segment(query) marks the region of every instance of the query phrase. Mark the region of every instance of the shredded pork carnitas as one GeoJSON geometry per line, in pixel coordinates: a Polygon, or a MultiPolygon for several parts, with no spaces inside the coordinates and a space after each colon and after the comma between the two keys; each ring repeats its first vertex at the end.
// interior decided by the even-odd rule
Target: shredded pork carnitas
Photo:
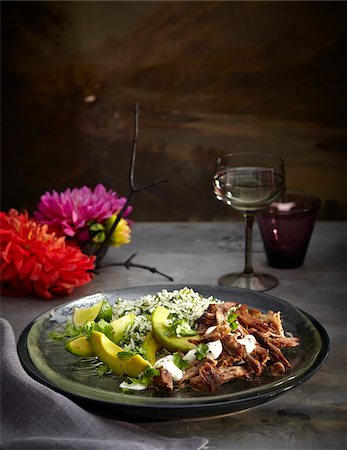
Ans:
{"type": "Polygon", "coordinates": [[[193,344],[210,343],[220,340],[222,347],[222,352],[216,360],[208,357],[198,360],[194,360],[184,372],[183,378],[178,382],[173,382],[170,373],[161,369],[159,375],[153,379],[154,387],[171,393],[176,385],[182,388],[190,387],[198,391],[216,391],[221,385],[234,379],[244,378],[248,379],[261,376],[266,368],[274,376],[282,375],[291,365],[283,354],[281,349],[299,346],[298,338],[285,336],[279,312],[269,311],[265,314],[255,309],[249,309],[247,305],[230,302],[219,304],[210,304],[207,310],[197,321],[198,336],[190,340],[193,344]],[[231,310],[237,315],[237,326],[232,332],[228,318],[231,310]],[[244,345],[245,339],[253,342],[251,350],[244,345]]]}

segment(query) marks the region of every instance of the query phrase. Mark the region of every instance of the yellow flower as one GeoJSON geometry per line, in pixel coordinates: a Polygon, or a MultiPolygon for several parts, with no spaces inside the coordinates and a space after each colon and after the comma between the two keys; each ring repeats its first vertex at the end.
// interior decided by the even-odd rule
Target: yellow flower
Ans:
{"type": "MultiPolygon", "coordinates": [[[[121,219],[113,233],[110,240],[110,245],[117,247],[122,245],[127,244],[131,241],[131,229],[128,223],[125,219],[121,219]]],[[[106,220],[106,229],[108,233],[111,228],[114,222],[117,216],[118,215],[114,214],[106,220]]]]}

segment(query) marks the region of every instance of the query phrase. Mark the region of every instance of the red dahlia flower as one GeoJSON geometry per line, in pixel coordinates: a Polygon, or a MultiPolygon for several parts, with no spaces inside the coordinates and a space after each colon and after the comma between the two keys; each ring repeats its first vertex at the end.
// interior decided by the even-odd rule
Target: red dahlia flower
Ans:
{"type": "Polygon", "coordinates": [[[16,210],[12,209],[8,213],[0,212],[1,263],[0,267],[1,273],[1,292],[6,295],[17,295],[34,294],[50,300],[54,294],[70,294],[75,287],[81,286],[91,281],[92,275],[89,271],[93,270],[95,257],[84,255],[78,247],[65,243],[65,237],[58,238],[54,233],[48,233],[48,225],[40,225],[29,218],[27,212],[19,214],[16,210]]]}

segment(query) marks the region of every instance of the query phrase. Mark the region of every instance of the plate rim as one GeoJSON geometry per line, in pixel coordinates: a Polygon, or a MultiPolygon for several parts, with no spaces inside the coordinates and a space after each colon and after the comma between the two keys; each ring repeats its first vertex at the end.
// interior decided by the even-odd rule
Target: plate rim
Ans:
{"type": "Polygon", "coordinates": [[[327,332],[320,322],[308,313],[284,300],[267,293],[261,293],[242,288],[227,287],[203,284],[165,284],[135,286],[96,293],[75,298],[50,309],[39,315],[28,324],[22,332],[18,341],[17,349],[22,365],[29,375],[41,383],[62,394],[77,401],[85,401],[102,406],[139,408],[143,410],[155,410],[159,408],[168,411],[178,411],[183,409],[193,411],[203,406],[209,410],[224,408],[231,406],[237,406],[254,401],[260,400],[264,403],[303,383],[317,372],[325,362],[329,355],[330,347],[330,340],[327,332]],[[227,294],[233,291],[233,295],[237,292],[249,293],[253,295],[259,295],[265,298],[269,297],[277,303],[284,304],[302,314],[316,330],[321,340],[322,345],[311,366],[293,380],[289,378],[268,390],[261,392],[256,391],[252,394],[246,392],[241,397],[225,398],[216,398],[205,396],[180,399],[175,399],[175,402],[161,401],[167,397],[146,397],[144,402],[144,397],[132,396],[132,402],[125,402],[92,398],[74,393],[59,386],[42,374],[31,359],[28,347],[28,336],[35,323],[40,319],[61,308],[69,306],[84,299],[88,300],[98,295],[109,295],[140,290],[157,291],[164,289],[171,290],[183,288],[188,287],[199,293],[199,289],[218,290],[227,294]],[[137,397],[139,401],[134,401],[137,397]]]}

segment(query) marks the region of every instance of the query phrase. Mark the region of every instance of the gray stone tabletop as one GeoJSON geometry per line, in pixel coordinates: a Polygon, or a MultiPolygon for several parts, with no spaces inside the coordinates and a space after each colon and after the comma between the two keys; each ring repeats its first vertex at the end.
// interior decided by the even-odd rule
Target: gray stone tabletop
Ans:
{"type": "MultiPolygon", "coordinates": [[[[152,421],[140,421],[142,427],[162,435],[176,437],[199,435],[209,439],[208,449],[345,449],[347,440],[347,329],[346,325],[347,249],[347,224],[343,222],[317,222],[310,244],[304,265],[296,269],[276,269],[268,267],[257,226],[254,230],[254,269],[270,273],[279,278],[279,285],[267,293],[287,301],[312,315],[324,326],[330,337],[331,347],[329,358],[319,372],[303,384],[264,405],[235,414],[201,420],[186,420],[170,422],[152,421]]],[[[244,254],[244,237],[242,222],[183,223],[139,223],[134,225],[132,243],[117,249],[111,249],[105,258],[105,262],[122,262],[136,252],[135,262],[153,267],[173,277],[175,283],[217,285],[219,276],[227,272],[242,270],[244,254]]],[[[142,285],[165,284],[170,288],[171,282],[160,276],[139,268],[107,267],[95,276],[92,283],[74,291],[72,295],[47,301],[34,298],[1,298],[1,316],[8,320],[13,328],[17,339],[24,328],[30,321],[47,310],[76,298],[97,292],[142,285]]]]}

